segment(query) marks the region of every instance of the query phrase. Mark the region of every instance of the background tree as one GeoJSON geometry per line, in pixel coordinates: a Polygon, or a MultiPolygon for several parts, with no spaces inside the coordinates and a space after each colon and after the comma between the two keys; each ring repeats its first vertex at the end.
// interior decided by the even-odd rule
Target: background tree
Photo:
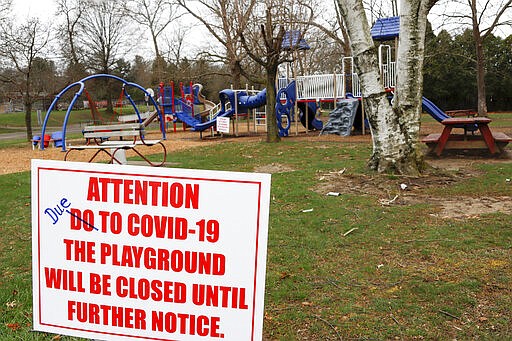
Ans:
{"type": "Polygon", "coordinates": [[[242,0],[238,1],[224,0],[177,0],[178,4],[182,7],[192,16],[199,21],[214,38],[221,44],[224,49],[223,53],[210,53],[206,51],[203,55],[212,61],[217,62],[221,61],[228,66],[233,85],[237,90],[241,85],[241,78],[244,73],[242,62],[246,56],[245,52],[241,45],[240,38],[240,34],[249,23],[256,0],[242,0]]]}
{"type": "Polygon", "coordinates": [[[441,30],[437,36],[431,31],[426,44],[424,71],[424,95],[433,101],[445,110],[465,108],[476,108],[477,99],[474,93],[476,88],[474,48],[474,42],[470,30],[452,38],[446,30],[441,30]]]}
{"type": "Polygon", "coordinates": [[[265,69],[266,77],[266,81],[265,85],[266,91],[266,113],[267,135],[267,142],[277,142],[280,140],[275,112],[276,100],[276,83],[279,65],[288,60],[282,57],[282,44],[285,33],[285,28],[281,25],[276,28],[272,20],[272,16],[271,9],[267,7],[265,24],[261,24],[261,39],[264,44],[264,49],[261,54],[257,54],[247,43],[244,36],[242,35],[242,41],[250,57],[265,69]]]}
{"type": "Polygon", "coordinates": [[[12,8],[12,0],[0,0],[0,22],[3,22],[9,15],[12,8]]]}
{"type": "Polygon", "coordinates": [[[2,25],[0,33],[0,56],[4,58],[8,64],[14,71],[10,77],[1,79],[3,82],[7,82],[18,91],[23,98],[25,113],[25,121],[27,137],[28,141],[32,139],[32,106],[38,95],[33,89],[34,77],[34,65],[38,59],[37,58],[43,56],[49,41],[49,28],[40,23],[39,19],[29,18],[26,22],[19,25],[14,25],[10,23],[6,25],[2,25]]]}
{"type": "Polygon", "coordinates": [[[179,17],[177,6],[174,2],[167,0],[132,0],[128,2],[127,13],[135,22],[148,30],[153,47],[155,57],[154,66],[155,78],[161,80],[166,78],[165,72],[166,64],[162,57],[163,55],[159,43],[159,39],[169,25],[177,20],[179,17]]]}
{"type": "MultiPolygon", "coordinates": [[[[127,22],[127,10],[124,2],[115,0],[104,0],[98,1],[92,0],[88,0],[87,6],[83,16],[82,26],[80,32],[80,40],[87,53],[85,62],[89,69],[96,73],[111,74],[116,67],[122,57],[128,53],[130,49],[129,39],[132,33],[127,22]]],[[[107,108],[107,112],[113,112],[112,99],[112,89],[107,85],[111,82],[107,81],[106,92],[107,108]]]]}
{"type": "Polygon", "coordinates": [[[486,91],[488,99],[488,106],[490,110],[506,110],[512,108],[512,62],[511,58],[512,54],[512,34],[506,38],[497,37],[492,35],[487,38],[484,45],[487,62],[486,85],[487,83],[486,91]]]}
{"type": "Polygon", "coordinates": [[[84,62],[84,52],[79,40],[79,29],[83,24],[82,22],[86,4],[84,0],[56,0],[57,11],[56,13],[57,17],[62,17],[65,21],[59,25],[56,39],[59,40],[59,44],[61,47],[61,52],[63,57],[66,62],[66,70],[65,75],[67,79],[67,83],[71,83],[74,80],[83,78],[86,73],[84,62]],[[63,31],[65,35],[61,35],[63,31]]]}
{"type": "Polygon", "coordinates": [[[470,27],[473,35],[475,54],[477,90],[478,106],[478,112],[480,116],[487,116],[487,101],[485,75],[486,73],[486,61],[484,44],[486,39],[488,39],[495,30],[502,26],[510,26],[512,23],[512,0],[445,0],[439,3],[439,7],[443,8],[443,15],[447,23],[456,21],[458,27],[470,27]]]}

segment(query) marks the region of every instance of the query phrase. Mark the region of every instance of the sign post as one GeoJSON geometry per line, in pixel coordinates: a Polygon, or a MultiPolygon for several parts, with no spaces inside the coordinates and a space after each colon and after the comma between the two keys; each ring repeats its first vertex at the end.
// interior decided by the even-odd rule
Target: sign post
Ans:
{"type": "Polygon", "coordinates": [[[105,340],[257,340],[262,338],[265,269],[270,193],[270,175],[266,174],[177,169],[34,160],[32,165],[33,284],[34,330],[105,340]]]}

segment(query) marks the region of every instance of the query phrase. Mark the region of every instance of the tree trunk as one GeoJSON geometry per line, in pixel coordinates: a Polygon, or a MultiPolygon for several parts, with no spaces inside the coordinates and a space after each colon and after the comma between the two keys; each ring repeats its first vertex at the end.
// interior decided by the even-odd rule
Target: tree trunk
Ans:
{"type": "Polygon", "coordinates": [[[230,68],[232,80],[232,81],[234,89],[240,89],[241,87],[241,78],[242,70],[241,68],[240,61],[235,59],[231,59],[230,68]]]}
{"type": "Polygon", "coordinates": [[[424,160],[419,139],[420,123],[422,108],[423,84],[423,73],[425,38],[427,22],[427,16],[429,9],[429,0],[408,0],[401,2],[400,35],[399,40],[397,66],[397,81],[395,91],[394,109],[399,119],[399,126],[403,133],[405,141],[401,158],[402,172],[410,174],[420,171],[424,168],[424,160]]]}
{"type": "MultiPolygon", "coordinates": [[[[33,136],[32,125],[32,119],[31,115],[32,111],[32,104],[29,96],[27,93],[25,96],[25,121],[27,136],[27,141],[31,141],[33,136]]],[[[44,139],[44,137],[41,137],[41,143],[44,139]]]]}
{"type": "Polygon", "coordinates": [[[278,133],[278,128],[275,110],[276,104],[276,91],[275,82],[277,74],[277,66],[267,69],[266,86],[266,94],[267,98],[266,105],[266,113],[267,137],[267,141],[272,143],[276,142],[280,142],[280,137],[278,133]]]}
{"type": "MultiPolygon", "coordinates": [[[[350,38],[357,72],[360,78],[366,112],[370,125],[373,143],[373,152],[368,164],[370,168],[382,173],[418,174],[421,170],[422,162],[421,154],[418,147],[419,116],[417,108],[421,106],[421,99],[419,102],[408,96],[406,90],[399,98],[394,110],[390,104],[381,81],[377,57],[377,51],[370,34],[370,30],[363,5],[361,0],[337,0],[340,11],[344,18],[350,38]]],[[[422,89],[417,87],[422,84],[422,79],[416,79],[421,75],[422,59],[415,60],[410,47],[406,46],[401,49],[398,59],[407,65],[416,65],[419,73],[410,75],[402,75],[401,84],[405,84],[414,78],[414,81],[407,85],[410,92],[421,98],[422,89]]],[[[413,8],[408,5],[420,0],[404,0],[402,8],[402,22],[413,8]]],[[[415,37],[412,33],[413,27],[400,32],[404,34],[403,39],[411,39],[415,37]]],[[[405,19],[405,25],[417,19],[415,15],[405,19]]],[[[397,68],[397,73],[408,73],[409,67],[404,70],[397,68]]]]}
{"type": "Polygon", "coordinates": [[[486,89],[485,82],[485,58],[484,54],[482,37],[480,35],[478,28],[477,29],[473,29],[473,33],[476,47],[476,57],[477,79],[477,99],[478,115],[483,117],[487,116],[486,89]]]}
{"type": "Polygon", "coordinates": [[[160,53],[157,40],[157,36],[153,28],[153,27],[150,26],[150,31],[154,47],[155,54],[156,58],[159,58],[161,56],[160,53]]]}
{"type": "MultiPolygon", "coordinates": [[[[31,141],[33,136],[32,125],[32,119],[31,115],[32,111],[32,100],[30,92],[31,92],[31,79],[30,75],[31,67],[30,65],[27,72],[28,72],[25,76],[24,102],[25,110],[25,123],[27,135],[27,141],[31,141]]],[[[41,142],[45,139],[42,135],[41,142]]]]}

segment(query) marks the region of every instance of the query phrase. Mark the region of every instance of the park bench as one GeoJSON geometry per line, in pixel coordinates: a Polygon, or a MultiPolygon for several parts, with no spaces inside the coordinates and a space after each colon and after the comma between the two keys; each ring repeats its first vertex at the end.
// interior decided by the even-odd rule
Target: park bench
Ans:
{"type": "Polygon", "coordinates": [[[492,120],[484,117],[471,117],[465,118],[458,117],[445,119],[441,122],[444,126],[442,133],[431,134],[422,139],[422,142],[426,143],[429,148],[429,152],[433,152],[439,157],[444,149],[487,149],[492,154],[498,154],[503,152],[506,145],[510,142],[512,142],[512,138],[501,132],[492,132],[488,125],[492,120]],[[463,134],[452,134],[452,128],[461,128],[461,125],[477,125],[480,134],[469,134],[465,128],[463,134]]]}
{"type": "Polygon", "coordinates": [[[67,160],[70,153],[75,150],[97,150],[88,162],[92,162],[102,152],[106,154],[110,159],[110,163],[117,163],[121,164],[120,157],[115,154],[122,150],[132,150],[151,166],[160,166],[164,164],[167,156],[167,152],[165,147],[161,140],[149,140],[145,139],[146,132],[145,129],[145,123],[126,123],[122,124],[103,125],[93,126],[85,126],[82,132],[87,142],[85,145],[69,146],[66,154],[64,160],[67,160]],[[161,146],[163,151],[163,161],[156,163],[151,161],[140,151],[145,147],[155,146],[157,144],[161,146]]]}

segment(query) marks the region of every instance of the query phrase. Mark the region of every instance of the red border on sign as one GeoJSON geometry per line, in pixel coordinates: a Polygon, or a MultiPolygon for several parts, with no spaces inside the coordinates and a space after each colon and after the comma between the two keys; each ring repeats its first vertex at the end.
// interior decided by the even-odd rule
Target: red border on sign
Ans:
{"type": "Polygon", "coordinates": [[[220,179],[211,179],[196,177],[159,175],[138,173],[118,172],[96,171],[58,168],[56,167],[37,167],[37,189],[38,193],[37,202],[38,215],[37,222],[38,226],[37,231],[38,255],[37,253],[39,303],[37,308],[39,311],[39,324],[45,326],[85,332],[110,335],[115,336],[119,336],[158,341],[177,341],[173,339],[165,339],[109,332],[103,332],[95,330],[91,330],[51,324],[42,322],[41,297],[42,278],[41,271],[41,215],[40,195],[41,191],[40,187],[41,181],[41,171],[54,171],[78,173],[100,174],[124,176],[143,177],[166,179],[188,180],[195,181],[207,181],[231,183],[253,184],[258,186],[258,200],[256,230],[256,241],[254,259],[253,290],[252,311],[251,340],[254,340],[255,324],[256,293],[259,245],[260,222],[261,206],[262,183],[258,181],[220,179]]]}

